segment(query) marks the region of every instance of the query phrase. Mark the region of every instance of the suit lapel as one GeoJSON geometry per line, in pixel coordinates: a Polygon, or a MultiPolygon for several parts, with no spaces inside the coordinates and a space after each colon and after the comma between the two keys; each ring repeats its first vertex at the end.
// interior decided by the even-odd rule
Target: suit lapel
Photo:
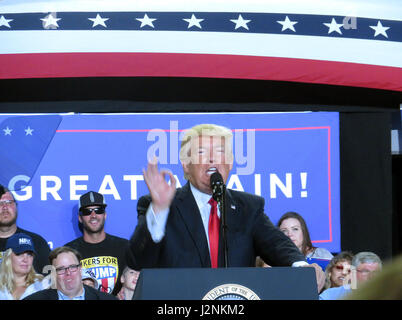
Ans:
{"type": "Polygon", "coordinates": [[[200,259],[202,267],[210,267],[211,265],[209,252],[207,239],[205,233],[204,228],[199,210],[194,197],[191,191],[189,183],[188,183],[180,190],[180,194],[178,194],[176,208],[179,214],[183,220],[186,226],[192,240],[199,254],[200,259]]]}
{"type": "Polygon", "coordinates": [[[233,224],[234,220],[232,220],[238,216],[237,213],[239,209],[239,207],[235,200],[233,196],[233,194],[229,189],[227,190],[226,191],[226,209],[228,224],[233,224]]]}
{"type": "Polygon", "coordinates": [[[50,300],[58,300],[59,298],[57,289],[47,289],[50,291],[47,291],[47,296],[48,294],[47,299],[50,300]]]}

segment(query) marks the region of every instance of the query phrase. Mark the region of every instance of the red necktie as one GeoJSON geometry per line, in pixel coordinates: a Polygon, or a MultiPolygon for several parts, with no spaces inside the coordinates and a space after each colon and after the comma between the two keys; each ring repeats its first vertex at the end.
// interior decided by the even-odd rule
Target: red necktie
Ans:
{"type": "Polygon", "coordinates": [[[218,259],[219,237],[219,233],[220,223],[219,218],[217,212],[217,202],[212,198],[207,202],[211,205],[211,209],[209,219],[208,229],[210,249],[211,265],[212,268],[217,268],[218,266],[218,259]]]}

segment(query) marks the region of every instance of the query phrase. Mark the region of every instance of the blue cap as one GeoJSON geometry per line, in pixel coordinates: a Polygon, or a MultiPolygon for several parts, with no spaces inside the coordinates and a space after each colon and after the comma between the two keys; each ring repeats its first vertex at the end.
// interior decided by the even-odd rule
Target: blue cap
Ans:
{"type": "Polygon", "coordinates": [[[6,250],[10,248],[11,248],[13,252],[17,255],[27,251],[30,251],[36,254],[36,252],[34,248],[33,241],[31,237],[23,233],[16,233],[7,240],[6,246],[6,250]]]}

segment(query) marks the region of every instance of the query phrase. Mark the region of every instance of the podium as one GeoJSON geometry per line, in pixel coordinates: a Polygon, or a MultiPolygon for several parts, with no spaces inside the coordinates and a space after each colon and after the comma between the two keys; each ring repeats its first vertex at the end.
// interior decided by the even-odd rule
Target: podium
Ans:
{"type": "Polygon", "coordinates": [[[142,269],[134,293],[133,300],[317,300],[318,296],[315,272],[314,268],[302,267],[286,267],[256,268],[189,268],[155,269],[142,269]]]}

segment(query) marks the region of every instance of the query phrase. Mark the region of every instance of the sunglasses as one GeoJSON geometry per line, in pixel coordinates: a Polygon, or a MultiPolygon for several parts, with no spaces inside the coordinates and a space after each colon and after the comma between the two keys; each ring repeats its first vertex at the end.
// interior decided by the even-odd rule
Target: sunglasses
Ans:
{"type": "Polygon", "coordinates": [[[96,212],[94,213],[100,215],[105,213],[105,209],[103,208],[84,208],[80,210],[80,212],[82,216],[87,216],[91,215],[92,212],[96,212]]]}
{"type": "MultiPolygon", "coordinates": [[[[342,265],[336,265],[334,268],[341,271],[341,270],[345,270],[343,269],[347,268],[342,265]]],[[[351,273],[351,269],[350,268],[346,271],[349,273],[351,273]]]]}

